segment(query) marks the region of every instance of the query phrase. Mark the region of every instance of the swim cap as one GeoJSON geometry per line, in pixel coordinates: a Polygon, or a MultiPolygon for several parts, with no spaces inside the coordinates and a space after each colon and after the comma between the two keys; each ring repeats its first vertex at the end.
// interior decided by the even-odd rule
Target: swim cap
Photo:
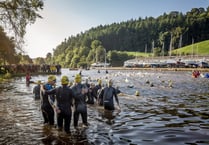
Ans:
{"type": "Polygon", "coordinates": [[[56,77],[54,75],[50,75],[48,78],[48,81],[56,81],[56,77]]]}
{"type": "Polygon", "coordinates": [[[98,81],[99,86],[100,85],[102,84],[102,80],[100,78],[98,81]]]}
{"type": "Polygon", "coordinates": [[[81,81],[81,75],[79,74],[78,73],[75,77],[75,81],[76,83],[80,83],[81,81]]]}
{"type": "Polygon", "coordinates": [[[37,84],[41,84],[41,81],[39,80],[38,79],[37,84]]]}
{"type": "Polygon", "coordinates": [[[135,94],[135,96],[139,96],[140,95],[139,91],[136,91],[135,94]]]}
{"type": "Polygon", "coordinates": [[[108,82],[108,86],[112,86],[113,85],[113,81],[110,79],[108,82]]]}
{"type": "Polygon", "coordinates": [[[61,81],[62,86],[63,85],[67,85],[69,82],[69,80],[67,76],[62,76],[61,81]]]}

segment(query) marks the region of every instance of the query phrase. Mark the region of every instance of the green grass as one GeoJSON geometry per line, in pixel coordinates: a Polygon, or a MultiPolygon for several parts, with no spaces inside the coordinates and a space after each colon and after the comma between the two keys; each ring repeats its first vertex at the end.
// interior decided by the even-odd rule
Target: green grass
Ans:
{"type": "Polygon", "coordinates": [[[135,52],[123,51],[124,52],[128,54],[129,55],[139,57],[147,57],[151,56],[151,53],[135,52]]]}
{"type": "MultiPolygon", "coordinates": [[[[176,49],[172,51],[172,55],[180,55],[178,54],[185,55],[209,55],[209,40],[205,40],[207,41],[203,41],[201,42],[195,43],[192,45],[188,45],[184,47],[177,49],[176,49]]],[[[151,57],[152,55],[152,53],[135,52],[123,51],[122,51],[120,52],[126,53],[130,56],[131,54],[131,56],[140,57],[151,57]]]]}
{"type": "Polygon", "coordinates": [[[173,50],[172,53],[175,54],[188,54],[193,55],[191,54],[198,55],[209,55],[209,40],[205,40],[207,41],[197,42],[199,43],[194,43],[193,45],[189,45],[178,49],[173,50]]]}

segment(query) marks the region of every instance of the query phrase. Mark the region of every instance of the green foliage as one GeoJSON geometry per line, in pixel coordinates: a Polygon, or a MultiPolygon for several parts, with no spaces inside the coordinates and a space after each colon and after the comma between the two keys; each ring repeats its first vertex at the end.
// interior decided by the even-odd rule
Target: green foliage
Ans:
{"type": "Polygon", "coordinates": [[[109,59],[112,66],[123,66],[124,61],[129,60],[127,59],[132,59],[136,56],[130,55],[128,55],[128,53],[120,51],[114,51],[116,50],[108,52],[108,59],[109,59]]]}
{"type": "Polygon", "coordinates": [[[1,26],[4,26],[4,28],[13,32],[15,40],[16,40],[16,48],[17,46],[20,50],[21,49],[20,44],[23,43],[23,39],[26,32],[26,26],[29,24],[33,24],[36,20],[36,18],[40,18],[42,17],[38,14],[39,10],[42,10],[43,8],[43,1],[41,0],[1,0],[0,3],[0,18],[1,26]]]}
{"type": "MultiPolygon", "coordinates": [[[[107,57],[106,61],[111,63],[112,66],[118,66],[122,64],[126,60],[131,58],[152,56],[154,54],[155,56],[166,55],[168,54],[170,46],[175,50],[180,47],[190,45],[193,41],[198,42],[206,40],[209,40],[209,7],[206,11],[204,8],[195,8],[183,15],[181,12],[172,11],[168,14],[164,13],[164,14],[156,18],[151,17],[147,17],[144,19],[140,18],[137,20],[132,19],[128,21],[119,23],[114,23],[109,25],[99,26],[95,28],[92,28],[84,33],[79,34],[75,36],[72,36],[64,40],[61,44],[57,46],[54,50],[53,56],[55,61],[60,64],[65,64],[65,66],[74,67],[80,67],[84,66],[84,61],[88,65],[95,62],[105,62],[105,53],[107,57]],[[65,57],[62,56],[64,53],[65,57]],[[140,52],[141,54],[137,53],[140,52]]],[[[199,54],[201,51],[199,49],[199,54]]]]}
{"type": "Polygon", "coordinates": [[[26,32],[26,27],[28,24],[32,24],[35,22],[36,18],[40,18],[42,17],[38,14],[39,10],[43,10],[43,1],[41,0],[1,0],[0,3],[0,64],[9,64],[28,63],[32,63],[32,60],[27,55],[17,54],[16,51],[23,52],[21,48],[23,48],[21,46],[24,42],[23,38],[26,32]],[[12,38],[8,37],[4,30],[9,30],[11,36],[12,34],[13,36],[12,38]]]}
{"type": "Polygon", "coordinates": [[[78,64],[80,60],[80,56],[75,54],[72,59],[70,66],[71,68],[75,68],[80,67],[76,64],[78,64]]]}
{"type": "Polygon", "coordinates": [[[33,62],[31,58],[27,55],[19,55],[20,61],[19,63],[22,64],[32,64],[33,62]]]}
{"type": "MultiPolygon", "coordinates": [[[[47,53],[45,60],[46,63],[49,64],[53,64],[53,60],[52,55],[51,53],[47,53]]],[[[57,59],[60,63],[61,61],[59,60],[63,60],[58,58],[57,59]]]]}
{"type": "Polygon", "coordinates": [[[3,78],[8,79],[9,79],[13,76],[9,73],[6,73],[3,77],[3,78]]]}
{"type": "Polygon", "coordinates": [[[2,64],[12,63],[16,64],[14,63],[18,63],[19,62],[15,60],[17,59],[15,48],[14,42],[13,38],[9,38],[6,34],[1,26],[0,27],[0,62],[2,62],[2,64]]]}
{"type": "Polygon", "coordinates": [[[161,56],[161,48],[154,48],[153,53],[153,54],[155,57],[160,56],[161,56]]]}
{"type": "Polygon", "coordinates": [[[45,64],[45,59],[41,57],[37,57],[39,58],[35,58],[33,62],[33,63],[38,65],[41,64],[45,64]]]}
{"type": "Polygon", "coordinates": [[[147,57],[151,54],[150,53],[138,52],[125,51],[123,52],[127,53],[128,56],[135,57],[133,56],[138,57],[147,57]]]}

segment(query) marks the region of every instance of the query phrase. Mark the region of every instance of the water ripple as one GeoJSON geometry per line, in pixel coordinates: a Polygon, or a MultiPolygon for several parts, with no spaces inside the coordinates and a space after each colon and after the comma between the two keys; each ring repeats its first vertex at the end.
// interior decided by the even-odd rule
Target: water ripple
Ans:
{"type": "MultiPolygon", "coordinates": [[[[0,144],[16,144],[20,145],[25,144],[39,144],[46,145],[50,144],[57,145],[63,144],[88,145],[110,145],[114,144],[127,145],[139,145],[137,144],[150,145],[162,144],[171,145],[182,145],[180,144],[198,145],[209,144],[209,92],[209,79],[201,78],[195,79],[187,72],[165,72],[143,71],[130,71],[126,70],[122,71],[111,71],[107,74],[97,73],[97,70],[82,71],[84,77],[93,76],[92,83],[98,78],[112,78],[114,81],[114,85],[119,87],[122,92],[119,97],[122,110],[111,112],[105,111],[100,107],[93,105],[88,105],[88,121],[90,125],[88,129],[77,131],[71,128],[71,134],[66,134],[57,130],[56,128],[43,125],[42,115],[40,109],[40,101],[35,101],[33,97],[32,91],[34,84],[26,87],[24,77],[15,79],[0,86],[1,93],[0,94],[0,144]],[[141,96],[134,96],[135,91],[139,91],[141,96]],[[126,87],[130,84],[135,86],[132,88],[126,87]]],[[[72,81],[77,71],[69,71],[65,69],[62,74],[68,75],[72,81]]],[[[33,80],[47,80],[47,76],[33,76],[33,80]]],[[[57,76],[58,85],[61,76],[57,76]]]]}

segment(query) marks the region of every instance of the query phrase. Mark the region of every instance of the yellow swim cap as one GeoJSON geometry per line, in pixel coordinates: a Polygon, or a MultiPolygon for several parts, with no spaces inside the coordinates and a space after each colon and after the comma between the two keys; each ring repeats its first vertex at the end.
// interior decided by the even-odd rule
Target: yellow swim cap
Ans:
{"type": "Polygon", "coordinates": [[[75,81],[76,83],[80,83],[81,81],[81,75],[79,74],[78,73],[75,77],[75,81]]]}
{"type": "Polygon", "coordinates": [[[100,78],[98,81],[99,86],[100,85],[102,84],[102,80],[100,78]]]}
{"type": "Polygon", "coordinates": [[[62,76],[61,81],[62,86],[63,85],[67,85],[69,82],[69,80],[67,76],[62,76]]]}
{"type": "Polygon", "coordinates": [[[37,84],[41,84],[41,81],[39,80],[38,79],[37,84]]]}
{"type": "Polygon", "coordinates": [[[56,77],[54,75],[50,75],[48,78],[48,81],[56,81],[56,77]]]}
{"type": "Polygon", "coordinates": [[[139,91],[136,91],[135,94],[135,96],[139,96],[140,95],[139,91]]]}
{"type": "Polygon", "coordinates": [[[113,85],[113,81],[110,79],[108,82],[108,86],[112,86],[113,85]]]}

